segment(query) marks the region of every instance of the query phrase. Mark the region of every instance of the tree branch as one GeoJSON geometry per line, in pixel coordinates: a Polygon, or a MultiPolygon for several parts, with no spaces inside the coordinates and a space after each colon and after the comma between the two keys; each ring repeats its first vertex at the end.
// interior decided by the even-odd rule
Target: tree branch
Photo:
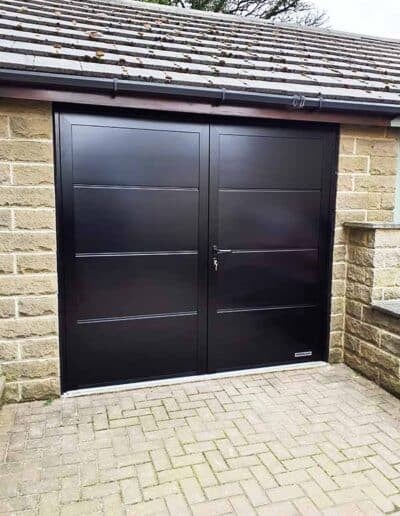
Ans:
{"type": "Polygon", "coordinates": [[[322,26],[329,20],[325,11],[318,10],[310,0],[143,0],[146,1],[169,5],[173,5],[206,11],[220,12],[245,16],[254,16],[275,22],[290,22],[297,25],[310,26],[322,26]]]}

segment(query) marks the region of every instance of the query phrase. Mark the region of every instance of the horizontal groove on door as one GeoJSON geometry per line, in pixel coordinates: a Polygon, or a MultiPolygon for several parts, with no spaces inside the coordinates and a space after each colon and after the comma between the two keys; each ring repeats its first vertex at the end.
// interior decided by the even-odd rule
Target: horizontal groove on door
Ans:
{"type": "Polygon", "coordinates": [[[104,323],[126,321],[134,320],[153,319],[158,319],[172,317],[180,317],[197,316],[199,312],[195,311],[188,312],[165,313],[159,314],[149,314],[133,316],[116,317],[108,318],[85,319],[81,320],[77,320],[77,324],[87,324],[104,323]]]}
{"type": "Polygon", "coordinates": [[[277,193],[281,192],[290,193],[298,193],[318,192],[322,190],[320,188],[294,189],[293,188],[289,189],[283,188],[284,189],[270,188],[219,188],[219,192],[244,192],[248,193],[257,192],[266,192],[277,193]]]}
{"type": "Polygon", "coordinates": [[[297,252],[308,252],[317,251],[317,248],[291,248],[289,249],[233,249],[230,251],[234,254],[259,253],[276,253],[297,252]]]}
{"type": "Polygon", "coordinates": [[[311,308],[315,308],[318,306],[314,304],[299,304],[297,305],[282,305],[262,307],[242,308],[222,309],[218,309],[217,312],[218,314],[233,313],[249,312],[268,311],[277,310],[294,309],[311,308]]]}
{"type": "Polygon", "coordinates": [[[160,190],[175,191],[198,191],[199,189],[195,187],[178,187],[156,186],[129,185],[107,185],[85,184],[75,184],[72,186],[76,189],[100,189],[117,190],[121,189],[136,190],[141,190],[156,191],[160,190]]]}
{"type": "Polygon", "coordinates": [[[93,258],[110,257],[149,256],[160,256],[183,255],[197,255],[199,251],[195,250],[185,250],[179,251],[153,251],[145,252],[147,251],[129,252],[110,252],[88,253],[76,253],[75,256],[77,258],[93,258]]]}

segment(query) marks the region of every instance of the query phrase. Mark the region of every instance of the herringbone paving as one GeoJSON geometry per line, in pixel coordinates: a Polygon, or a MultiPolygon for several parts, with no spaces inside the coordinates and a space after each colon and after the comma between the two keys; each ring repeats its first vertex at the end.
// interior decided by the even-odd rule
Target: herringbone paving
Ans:
{"type": "Polygon", "coordinates": [[[5,406],[0,415],[0,512],[5,514],[42,515],[136,515],[161,514],[207,516],[227,514],[253,515],[314,515],[400,514],[400,401],[344,366],[325,366],[320,368],[259,374],[59,400],[49,403],[37,402],[5,406]]]}

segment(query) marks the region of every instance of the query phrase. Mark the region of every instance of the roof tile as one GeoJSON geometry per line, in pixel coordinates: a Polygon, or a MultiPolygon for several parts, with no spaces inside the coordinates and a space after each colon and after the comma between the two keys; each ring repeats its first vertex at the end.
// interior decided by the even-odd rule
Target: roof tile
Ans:
{"type": "Polygon", "coordinates": [[[400,40],[391,40],[337,32],[275,25],[261,20],[174,8],[127,0],[0,0],[0,67],[99,77],[128,78],[137,81],[154,81],[172,84],[223,88],[270,93],[321,95],[328,98],[400,103],[400,40]]]}

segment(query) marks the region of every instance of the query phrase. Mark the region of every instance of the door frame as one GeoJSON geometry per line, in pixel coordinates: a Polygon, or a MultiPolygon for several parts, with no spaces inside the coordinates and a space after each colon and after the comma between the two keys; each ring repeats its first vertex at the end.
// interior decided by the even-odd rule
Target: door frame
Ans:
{"type": "Polygon", "coordinates": [[[53,130],[54,152],[54,171],[55,193],[56,229],[56,243],[57,247],[56,260],[58,288],[58,328],[59,350],[60,390],[62,395],[67,391],[66,376],[66,332],[65,309],[65,273],[64,250],[64,236],[65,230],[63,222],[63,195],[61,177],[61,147],[60,124],[60,114],[62,107],[57,108],[53,103],[53,130]]]}
{"type": "MultiPolygon", "coordinates": [[[[329,142],[330,150],[328,154],[324,153],[324,167],[330,170],[329,186],[326,190],[325,199],[327,206],[327,218],[324,225],[326,233],[325,260],[325,269],[321,283],[323,287],[322,297],[323,303],[323,329],[322,333],[323,359],[328,362],[330,329],[332,272],[333,268],[333,252],[336,206],[338,153],[339,147],[339,125],[334,123],[302,122],[287,120],[273,120],[256,117],[243,118],[234,116],[203,115],[150,110],[126,109],[74,104],[53,104],[53,123],[54,159],[57,259],[59,337],[60,379],[61,393],[68,391],[67,372],[67,347],[65,283],[66,275],[65,239],[67,231],[64,222],[64,203],[61,176],[61,114],[67,112],[108,116],[116,115],[135,118],[176,121],[190,120],[195,123],[204,123],[209,125],[209,140],[208,145],[210,157],[212,145],[211,130],[213,124],[217,125],[223,123],[264,127],[271,126],[330,128],[329,142]]],[[[199,307],[205,303],[206,310],[199,310],[198,375],[200,380],[202,375],[208,374],[208,345],[210,290],[209,286],[212,257],[211,220],[210,206],[216,191],[213,185],[212,165],[209,157],[209,176],[207,181],[200,173],[199,192],[203,191],[203,195],[199,194],[199,213],[208,213],[208,221],[199,220],[199,270],[205,271],[199,278],[199,307]],[[200,253],[204,248],[206,252],[200,253]]]]}

